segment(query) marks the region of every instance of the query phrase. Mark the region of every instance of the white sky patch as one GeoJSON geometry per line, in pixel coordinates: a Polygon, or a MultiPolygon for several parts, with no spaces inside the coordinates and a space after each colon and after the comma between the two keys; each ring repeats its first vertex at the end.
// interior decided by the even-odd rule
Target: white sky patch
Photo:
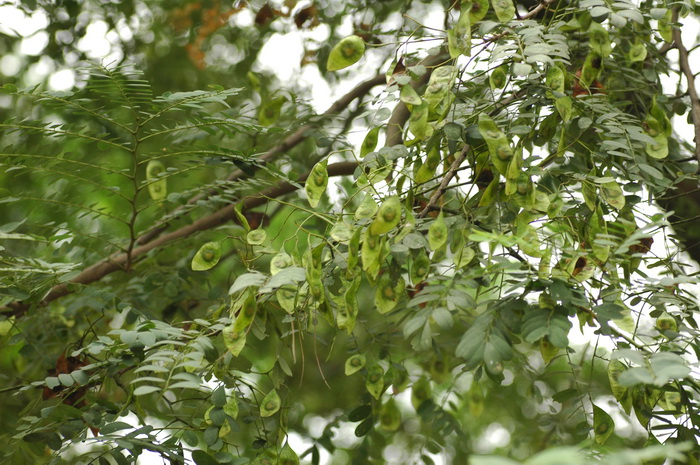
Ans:
{"type": "Polygon", "coordinates": [[[73,88],[75,84],[75,72],[70,69],[62,69],[52,74],[49,78],[48,86],[52,90],[59,90],[64,91],[69,90],[73,88]]]}
{"type": "Polygon", "coordinates": [[[13,76],[17,74],[21,68],[21,61],[17,55],[11,54],[5,54],[0,60],[0,73],[6,76],[13,76]]]}

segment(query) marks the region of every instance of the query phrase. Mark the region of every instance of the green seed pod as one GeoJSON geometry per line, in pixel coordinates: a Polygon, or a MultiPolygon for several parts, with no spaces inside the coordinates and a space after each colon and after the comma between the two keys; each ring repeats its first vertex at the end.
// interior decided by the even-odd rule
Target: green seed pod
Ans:
{"type": "Polygon", "coordinates": [[[345,375],[349,376],[355,373],[365,367],[366,361],[366,357],[361,354],[355,354],[348,358],[345,363],[345,375]]]}
{"type": "Polygon", "coordinates": [[[378,364],[373,364],[368,370],[365,385],[367,390],[375,399],[379,399],[384,389],[384,371],[382,367],[378,364]]]}
{"type": "Polygon", "coordinates": [[[300,465],[300,460],[298,456],[291,448],[288,442],[280,451],[278,458],[277,465],[300,465]]]}
{"type": "Polygon", "coordinates": [[[361,146],[360,151],[360,158],[364,158],[367,154],[375,150],[376,146],[377,146],[380,129],[381,128],[377,127],[369,131],[365,137],[361,146]]]}
{"type": "Polygon", "coordinates": [[[389,273],[385,272],[378,281],[375,296],[375,303],[380,314],[385,314],[393,309],[404,294],[405,287],[405,283],[403,278],[399,276],[398,280],[393,279],[389,273]]]}
{"type": "Polygon", "coordinates": [[[371,233],[373,235],[379,235],[387,233],[395,227],[400,222],[402,210],[400,200],[398,196],[388,196],[379,208],[376,216],[370,227],[371,233]]]}
{"type": "Polygon", "coordinates": [[[305,190],[309,203],[312,208],[316,207],[326,190],[328,182],[327,164],[327,160],[318,163],[313,167],[305,184],[305,190]]]}
{"type": "Polygon", "coordinates": [[[428,400],[432,398],[432,391],[430,382],[427,378],[423,376],[419,380],[415,382],[411,390],[411,402],[414,408],[414,409],[418,410],[423,403],[428,400]]]}
{"type": "Polygon", "coordinates": [[[328,71],[336,71],[350,66],[360,60],[364,54],[365,50],[365,42],[358,36],[352,35],[342,39],[331,51],[329,55],[326,67],[328,71]]]}
{"type": "Polygon", "coordinates": [[[167,195],[167,183],[166,179],[161,177],[165,172],[165,168],[162,162],[156,160],[152,160],[148,162],[146,169],[146,175],[148,183],[148,190],[152,199],[156,201],[162,201],[167,195]]]}
{"type": "Polygon", "coordinates": [[[263,244],[266,238],[266,233],[264,229],[257,229],[249,232],[246,237],[246,242],[251,245],[259,245],[263,244]]]}
{"type": "Polygon", "coordinates": [[[609,414],[594,404],[593,409],[594,416],[593,425],[595,440],[597,444],[604,444],[614,431],[614,423],[609,414]]]}
{"type": "Polygon", "coordinates": [[[293,265],[293,261],[291,256],[284,252],[280,252],[271,259],[270,264],[270,271],[271,275],[276,275],[279,271],[293,265]]]}
{"type": "Polygon", "coordinates": [[[379,416],[380,427],[385,430],[391,432],[397,431],[400,427],[402,418],[401,413],[393,397],[382,405],[379,416]]]}
{"type": "Polygon", "coordinates": [[[277,389],[272,389],[263,399],[260,405],[260,414],[263,418],[272,416],[280,409],[281,405],[281,400],[276,390],[277,389]]]}
{"type": "Polygon", "coordinates": [[[489,83],[492,90],[499,89],[503,89],[506,85],[507,80],[506,65],[501,65],[493,70],[489,76],[489,83]]]}
{"type": "Polygon", "coordinates": [[[485,17],[487,13],[489,8],[489,4],[488,0],[477,0],[469,2],[462,2],[461,9],[468,8],[470,12],[470,20],[471,24],[475,24],[477,22],[481,20],[485,17]]]}
{"type": "Polygon", "coordinates": [[[444,213],[441,211],[438,216],[433,222],[429,228],[428,233],[428,240],[431,250],[437,250],[445,244],[448,236],[448,232],[446,224],[444,220],[444,213]]]}
{"type": "Polygon", "coordinates": [[[208,242],[201,246],[200,248],[193,258],[191,264],[192,271],[202,271],[207,270],[215,266],[219,261],[221,257],[221,251],[219,242],[208,242]]]}
{"type": "Polygon", "coordinates": [[[222,331],[222,335],[226,346],[229,352],[234,356],[238,356],[244,347],[246,342],[246,331],[241,331],[235,330],[233,324],[232,324],[225,327],[222,331]]]}
{"type": "Polygon", "coordinates": [[[628,391],[626,387],[621,385],[619,381],[620,376],[627,368],[619,359],[613,359],[608,363],[607,372],[612,393],[617,400],[621,401],[628,391]]]}
{"type": "Polygon", "coordinates": [[[515,12],[515,6],[512,0],[492,0],[492,5],[497,17],[500,22],[507,22],[513,19],[515,12]]]}

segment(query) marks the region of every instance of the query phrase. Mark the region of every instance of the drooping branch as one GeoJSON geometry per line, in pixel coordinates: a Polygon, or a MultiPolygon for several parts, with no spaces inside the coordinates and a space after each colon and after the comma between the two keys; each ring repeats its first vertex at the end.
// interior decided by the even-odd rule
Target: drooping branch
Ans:
{"type": "MultiPolygon", "coordinates": [[[[131,261],[142,256],[153,250],[164,246],[176,240],[188,237],[198,232],[208,230],[221,225],[235,218],[235,208],[237,204],[231,204],[219,210],[188,225],[163,235],[147,243],[135,247],[131,252],[131,261]]],[[[44,299],[38,305],[43,306],[61,297],[71,293],[70,284],[88,285],[95,282],[114,272],[124,269],[129,259],[129,253],[117,253],[85,269],[69,283],[65,283],[54,286],[44,299]]],[[[263,205],[271,199],[280,197],[293,192],[298,189],[298,185],[303,185],[310,173],[306,173],[297,180],[297,185],[284,182],[263,191],[257,195],[244,198],[240,202],[245,210],[263,205]]],[[[352,175],[359,164],[355,162],[341,162],[328,165],[327,170],[330,177],[352,175]]],[[[15,302],[0,308],[0,312],[6,316],[22,317],[32,305],[22,302],[15,302]]]]}
{"type": "MultiPolygon", "coordinates": [[[[336,101],[320,116],[324,119],[334,116],[342,112],[353,101],[367,94],[372,88],[385,83],[385,75],[379,74],[372,78],[362,82],[336,101]]],[[[307,138],[309,133],[316,125],[306,124],[298,129],[257,159],[257,163],[267,163],[301,143],[307,138]]],[[[216,193],[215,189],[192,197],[185,206],[178,207],[170,213],[169,219],[156,225],[137,239],[137,244],[142,245],[148,243],[165,231],[171,221],[184,213],[188,207],[216,193]]],[[[247,176],[242,170],[235,170],[224,180],[232,182],[247,176]]]]}
{"type": "MultiPolygon", "coordinates": [[[[688,93],[691,103],[691,115],[694,127],[695,137],[695,149],[694,154],[699,163],[700,161],[700,99],[695,82],[695,77],[689,63],[689,54],[688,50],[684,45],[681,38],[681,32],[680,27],[674,26],[672,35],[674,43],[679,53],[679,65],[681,70],[687,81],[688,93]]],[[[679,16],[679,12],[678,7],[674,7],[672,15],[672,23],[677,23],[679,16]]]]}

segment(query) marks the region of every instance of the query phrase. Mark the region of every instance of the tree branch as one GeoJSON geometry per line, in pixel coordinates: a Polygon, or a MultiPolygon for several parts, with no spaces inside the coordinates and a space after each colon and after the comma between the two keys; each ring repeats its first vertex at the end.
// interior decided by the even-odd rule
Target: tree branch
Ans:
{"type": "MultiPolygon", "coordinates": [[[[681,31],[679,26],[673,25],[673,41],[679,52],[679,65],[682,72],[687,79],[688,93],[691,103],[691,112],[695,134],[695,149],[694,154],[699,163],[700,161],[700,100],[695,83],[695,77],[689,63],[689,52],[682,42],[681,37],[681,31]]],[[[677,23],[679,18],[679,12],[678,7],[674,7],[672,15],[672,23],[677,23]]]]}
{"type": "MultiPolygon", "coordinates": [[[[144,255],[153,250],[166,245],[176,240],[190,236],[198,232],[214,228],[235,218],[235,204],[231,204],[219,210],[188,225],[164,235],[147,243],[134,248],[131,252],[131,260],[144,255]]],[[[37,306],[43,306],[61,297],[71,293],[70,284],[77,284],[86,285],[100,280],[109,274],[123,269],[129,258],[128,253],[117,253],[85,269],[69,283],[65,283],[54,286],[44,299],[37,306]]],[[[257,195],[244,198],[241,202],[244,209],[250,209],[265,204],[271,198],[276,198],[294,192],[299,187],[286,182],[269,188],[257,195]]],[[[349,175],[353,174],[358,165],[356,162],[341,162],[332,164],[327,167],[329,177],[349,175]]],[[[0,307],[0,312],[7,317],[22,317],[32,305],[22,302],[14,302],[4,307],[0,307]]],[[[310,173],[308,172],[299,178],[297,183],[303,185],[310,173]]]]}
{"type": "MultiPolygon", "coordinates": [[[[372,88],[385,83],[385,77],[382,73],[359,84],[332,104],[320,117],[327,118],[340,113],[354,100],[367,94],[372,88]]],[[[216,190],[212,189],[207,192],[191,197],[185,206],[178,207],[170,213],[171,218],[156,225],[137,239],[137,244],[142,245],[148,243],[158,236],[167,229],[169,222],[183,214],[187,208],[208,197],[215,194],[216,190]]],[[[273,147],[257,160],[262,163],[266,163],[289,150],[305,140],[308,136],[307,132],[315,127],[311,124],[306,124],[287,137],[279,144],[273,147]]],[[[234,170],[225,180],[231,182],[247,176],[242,170],[234,170]]]]}

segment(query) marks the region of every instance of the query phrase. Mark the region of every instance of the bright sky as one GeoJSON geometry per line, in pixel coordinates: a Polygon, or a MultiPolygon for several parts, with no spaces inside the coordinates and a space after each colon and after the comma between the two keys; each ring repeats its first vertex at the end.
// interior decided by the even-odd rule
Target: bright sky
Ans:
{"type": "MultiPolygon", "coordinates": [[[[300,67],[304,40],[311,39],[321,42],[328,39],[329,29],[323,24],[310,31],[279,33],[273,35],[266,43],[260,54],[257,69],[275,73],[282,82],[293,81],[309,91],[312,105],[316,111],[324,111],[337,98],[374,73],[384,59],[382,53],[369,53],[337,87],[331,88],[314,66],[300,67]]],[[[0,6],[0,33],[23,38],[17,49],[0,57],[0,85],[3,75],[9,77],[17,75],[24,66],[23,56],[40,56],[48,42],[46,30],[49,20],[39,9],[29,16],[14,6],[0,6]]],[[[86,34],[77,45],[89,58],[107,63],[121,59],[120,40],[130,40],[132,29],[123,22],[117,25],[117,31],[109,31],[106,22],[96,19],[87,26],[86,34]]],[[[35,64],[31,65],[25,84],[32,85],[46,81],[51,90],[69,90],[75,85],[75,74],[68,56],[68,67],[58,69],[48,57],[43,57],[35,64]]],[[[487,453],[493,448],[507,444],[510,439],[508,431],[495,423],[486,436],[482,453],[487,453]]],[[[685,26],[682,31],[683,41],[689,49],[698,42],[698,22],[690,18],[684,18],[685,26]]],[[[673,122],[675,131],[687,140],[693,141],[693,129],[684,117],[675,117],[673,122]]],[[[443,20],[443,11],[436,6],[431,13],[420,19],[424,25],[441,29],[443,20]]],[[[231,26],[249,27],[255,19],[251,11],[244,10],[229,19],[231,26]]],[[[594,338],[592,331],[581,335],[575,328],[570,335],[574,341],[584,344],[594,338]]],[[[291,434],[289,439],[292,446],[299,453],[309,446],[297,435],[291,434]]],[[[666,76],[661,79],[666,92],[672,94],[676,92],[677,80],[666,76]]],[[[341,426],[338,437],[350,438],[349,446],[355,439],[351,424],[341,426]]],[[[320,433],[325,425],[325,418],[309,418],[309,426],[320,433]]],[[[141,458],[140,465],[160,464],[163,460],[155,454],[141,458]]],[[[340,33],[349,35],[353,32],[349,17],[347,23],[341,27],[340,33]]],[[[623,418],[610,408],[618,426],[622,426],[623,418]]],[[[352,137],[353,142],[359,143],[364,136],[364,130],[352,137]]],[[[653,246],[663,253],[661,241],[657,241],[653,246]]],[[[322,449],[322,464],[327,460],[327,453],[322,449]]],[[[670,54],[673,60],[677,60],[677,52],[673,50],[670,54]]],[[[388,451],[398,457],[402,451],[388,451]]],[[[400,22],[402,18],[398,16],[391,21],[400,22]]],[[[440,457],[434,457],[437,463],[441,462],[440,457]]],[[[697,58],[690,63],[700,63],[697,58]]],[[[681,87],[687,88],[684,80],[681,87]]]]}

